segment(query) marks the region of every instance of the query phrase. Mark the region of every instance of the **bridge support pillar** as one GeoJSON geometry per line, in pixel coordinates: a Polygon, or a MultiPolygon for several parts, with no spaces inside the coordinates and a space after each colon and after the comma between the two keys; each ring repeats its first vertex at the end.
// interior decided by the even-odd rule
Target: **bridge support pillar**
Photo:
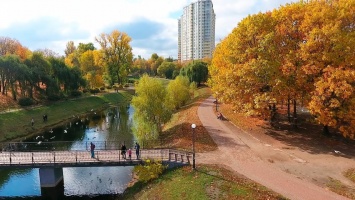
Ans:
{"type": "Polygon", "coordinates": [[[63,181],[63,169],[61,168],[49,167],[45,167],[47,168],[39,168],[40,182],[41,188],[56,187],[59,183],[63,181]]]}

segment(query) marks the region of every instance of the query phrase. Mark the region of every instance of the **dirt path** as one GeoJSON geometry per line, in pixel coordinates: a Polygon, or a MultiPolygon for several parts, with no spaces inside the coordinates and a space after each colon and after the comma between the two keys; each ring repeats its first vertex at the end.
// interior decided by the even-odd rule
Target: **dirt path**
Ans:
{"type": "Polygon", "coordinates": [[[291,148],[270,137],[266,139],[260,139],[240,129],[227,121],[222,121],[217,119],[213,111],[213,98],[207,98],[200,106],[198,110],[198,115],[203,125],[208,131],[218,146],[218,150],[207,153],[200,153],[196,155],[196,164],[202,163],[211,164],[223,164],[228,168],[246,176],[247,177],[288,198],[298,200],[305,200],[309,199],[316,200],[323,200],[348,199],[325,189],[314,183],[315,182],[335,173],[337,178],[341,178],[342,169],[350,168],[355,166],[354,159],[349,159],[326,154],[324,155],[316,155],[301,151],[296,148],[291,148]]]}

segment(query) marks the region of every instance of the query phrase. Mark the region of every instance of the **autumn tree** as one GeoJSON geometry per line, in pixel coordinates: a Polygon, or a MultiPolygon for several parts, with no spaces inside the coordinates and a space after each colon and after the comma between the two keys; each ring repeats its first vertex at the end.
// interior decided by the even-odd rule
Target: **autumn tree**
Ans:
{"type": "Polygon", "coordinates": [[[68,43],[67,41],[66,48],[64,51],[66,57],[68,57],[68,56],[76,51],[76,47],[73,41],[69,41],[68,43]]]}
{"type": "Polygon", "coordinates": [[[103,60],[106,66],[106,70],[108,81],[112,86],[116,81],[120,84],[124,83],[128,74],[129,69],[132,65],[133,58],[132,49],[130,45],[131,39],[127,34],[123,32],[119,32],[118,30],[114,30],[109,34],[102,33],[102,34],[94,39],[101,45],[101,51],[103,55],[103,60]]]}
{"type": "Polygon", "coordinates": [[[329,134],[329,127],[333,127],[340,130],[345,137],[350,137],[354,138],[355,131],[351,128],[355,126],[354,103],[354,75],[355,71],[354,67],[355,51],[355,28],[354,23],[355,1],[351,0],[347,1],[343,0],[337,1],[327,1],[311,2],[306,15],[303,30],[306,34],[307,42],[302,45],[302,57],[306,63],[303,69],[315,86],[309,106],[311,113],[316,116],[317,121],[324,126],[324,134],[329,134]]]}
{"type": "Polygon", "coordinates": [[[130,71],[131,74],[135,76],[146,74],[150,74],[150,65],[148,61],[140,56],[137,57],[139,58],[134,58],[133,62],[133,66],[130,71]]]}
{"type": "Polygon", "coordinates": [[[262,114],[264,110],[268,111],[267,107],[270,102],[277,103],[287,100],[290,118],[290,105],[293,104],[293,111],[294,125],[297,125],[297,106],[310,104],[309,109],[325,127],[331,126],[339,129],[346,135],[352,136],[353,134],[347,127],[353,127],[350,118],[354,119],[353,113],[348,110],[352,108],[352,90],[354,86],[351,80],[354,67],[354,14],[354,1],[336,0],[332,1],[323,0],[319,1],[302,1],[285,5],[273,11],[249,16],[241,21],[231,34],[226,37],[222,42],[217,45],[209,70],[210,75],[209,84],[212,88],[213,93],[221,100],[233,104],[234,109],[250,114],[262,114]],[[334,88],[341,87],[342,93],[334,88]]]}
{"type": "Polygon", "coordinates": [[[164,62],[164,58],[160,56],[159,57],[157,53],[153,53],[151,56],[151,57],[148,61],[150,65],[150,73],[151,71],[150,75],[155,76],[157,75],[157,70],[160,65],[164,62]]]}
{"type": "Polygon", "coordinates": [[[69,41],[66,46],[65,53],[65,64],[70,67],[74,67],[74,66],[78,67],[80,66],[79,59],[80,56],[75,45],[73,41],[69,41]]]}
{"type": "Polygon", "coordinates": [[[96,50],[92,51],[93,50],[88,50],[81,54],[79,61],[80,61],[80,68],[84,76],[85,76],[89,83],[92,88],[104,86],[103,77],[103,71],[101,60],[101,56],[100,52],[96,50]]]}

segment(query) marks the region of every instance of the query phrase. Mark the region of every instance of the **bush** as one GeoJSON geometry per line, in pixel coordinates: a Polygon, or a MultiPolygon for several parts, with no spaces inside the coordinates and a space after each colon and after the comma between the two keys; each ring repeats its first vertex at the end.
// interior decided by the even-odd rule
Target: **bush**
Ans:
{"type": "Polygon", "coordinates": [[[73,97],[78,97],[82,95],[82,92],[77,90],[75,91],[71,91],[71,94],[69,94],[73,97]]]}
{"type": "Polygon", "coordinates": [[[47,97],[47,99],[51,101],[57,101],[61,99],[60,95],[56,94],[52,94],[47,97]]]}
{"type": "Polygon", "coordinates": [[[18,104],[22,106],[29,106],[34,104],[34,100],[30,98],[26,97],[22,98],[20,98],[18,104]]]}
{"type": "Polygon", "coordinates": [[[125,87],[129,87],[129,84],[127,83],[123,86],[125,87]]]}
{"type": "Polygon", "coordinates": [[[83,89],[83,93],[86,93],[90,91],[87,89],[83,89]]]}
{"type": "Polygon", "coordinates": [[[101,91],[97,88],[93,89],[90,89],[90,93],[95,94],[100,92],[101,91]]]}
{"type": "Polygon", "coordinates": [[[103,91],[105,90],[105,87],[100,87],[100,90],[103,91]]]}
{"type": "Polygon", "coordinates": [[[147,159],[144,165],[139,165],[134,167],[134,171],[137,175],[140,182],[141,181],[145,183],[151,180],[158,178],[163,172],[167,167],[168,166],[164,166],[161,161],[156,161],[147,159]]]}
{"type": "Polygon", "coordinates": [[[112,86],[106,86],[107,89],[112,89],[112,86]]]}

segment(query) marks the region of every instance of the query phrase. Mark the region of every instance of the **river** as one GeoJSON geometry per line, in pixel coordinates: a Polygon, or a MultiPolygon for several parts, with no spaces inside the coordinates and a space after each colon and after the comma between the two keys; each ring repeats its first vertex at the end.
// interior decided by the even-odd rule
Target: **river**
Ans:
{"type": "MultiPolygon", "coordinates": [[[[132,133],[131,128],[132,124],[133,108],[129,106],[122,106],[118,107],[112,107],[103,111],[96,111],[92,110],[90,114],[84,117],[72,116],[73,120],[63,126],[48,130],[40,135],[31,138],[27,138],[25,142],[35,142],[39,147],[42,142],[70,141],[69,149],[73,149],[86,143],[104,141],[121,141],[126,143],[130,147],[135,139],[132,133]]],[[[125,190],[132,177],[132,171],[133,167],[73,167],[69,168],[63,168],[64,182],[63,186],[59,186],[54,193],[48,192],[59,199],[86,199],[90,198],[103,199],[110,199],[115,198],[125,190]]],[[[18,169],[0,170],[0,198],[13,199],[21,198],[22,199],[44,199],[49,197],[42,194],[47,191],[41,191],[39,180],[39,168],[31,169],[18,169]]]]}

